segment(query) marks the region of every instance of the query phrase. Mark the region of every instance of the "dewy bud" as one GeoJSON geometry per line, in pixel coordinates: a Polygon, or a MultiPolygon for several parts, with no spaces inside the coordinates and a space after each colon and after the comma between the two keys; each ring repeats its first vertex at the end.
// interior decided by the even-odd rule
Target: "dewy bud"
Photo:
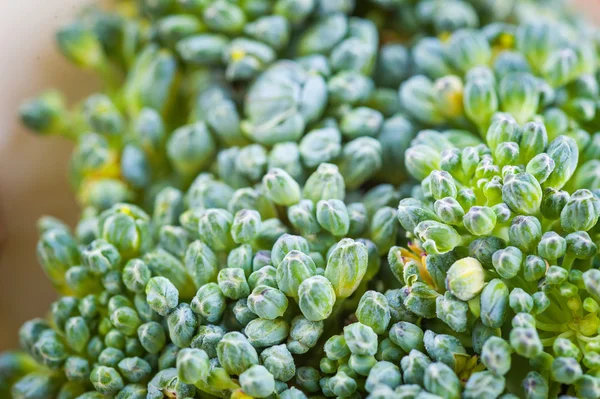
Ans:
{"type": "Polygon", "coordinates": [[[494,279],[487,284],[481,293],[480,302],[480,316],[483,323],[487,326],[493,328],[499,328],[503,325],[507,315],[509,307],[509,290],[505,283],[500,279],[494,279]]]}
{"type": "Polygon", "coordinates": [[[432,254],[442,254],[450,251],[460,244],[462,240],[462,238],[456,230],[450,226],[434,221],[429,220],[419,223],[414,230],[415,235],[423,242],[422,246],[425,251],[432,254]]]}
{"type": "Polygon", "coordinates": [[[463,102],[466,115],[472,120],[480,126],[484,126],[488,124],[492,116],[497,112],[499,105],[498,99],[494,85],[495,82],[480,78],[475,79],[468,79],[464,89],[463,98],[463,102]]]}
{"type": "Polygon", "coordinates": [[[451,197],[455,198],[457,194],[457,188],[453,178],[451,174],[445,171],[434,170],[429,176],[428,179],[429,186],[429,190],[434,199],[439,200],[446,197],[451,197]]]}
{"type": "Polygon", "coordinates": [[[335,236],[346,236],[348,232],[350,225],[349,215],[345,203],[339,200],[334,199],[330,200],[322,200],[317,203],[316,212],[316,218],[322,228],[328,231],[335,236]]]}
{"type": "Polygon", "coordinates": [[[539,183],[534,176],[529,173],[520,173],[516,175],[510,175],[505,178],[505,182],[502,189],[502,199],[511,209],[515,213],[527,215],[535,215],[539,211],[542,199],[542,189],[539,183]]]}
{"type": "Polygon", "coordinates": [[[526,167],[526,171],[536,178],[539,183],[544,183],[553,171],[556,165],[553,159],[545,153],[541,153],[532,158],[528,163],[526,167]]]}
{"type": "Polygon", "coordinates": [[[511,115],[507,114],[495,114],[492,120],[492,123],[488,129],[485,137],[488,145],[492,151],[495,151],[499,144],[505,142],[513,142],[520,143],[522,132],[520,127],[511,115]]]}
{"type": "Polygon", "coordinates": [[[307,179],[303,189],[303,195],[306,199],[310,199],[316,204],[319,200],[336,199],[344,201],[345,194],[345,186],[344,179],[340,173],[338,167],[334,164],[323,163],[318,166],[316,171],[307,179]]]}
{"type": "Polygon", "coordinates": [[[600,200],[590,191],[586,189],[580,189],[573,193],[562,210],[560,216],[561,225],[564,230],[569,233],[577,231],[588,231],[596,225],[600,216],[600,200]]]}
{"type": "Polygon", "coordinates": [[[517,247],[526,253],[529,253],[535,249],[542,235],[542,227],[538,219],[532,216],[516,216],[513,220],[509,230],[509,240],[511,244],[517,247]]]}
{"type": "Polygon", "coordinates": [[[298,184],[288,173],[283,170],[278,168],[271,169],[264,177],[262,181],[266,191],[267,196],[276,204],[286,206],[290,206],[297,203],[300,199],[300,188],[298,184]]]}
{"type": "Polygon", "coordinates": [[[467,257],[455,262],[450,268],[447,273],[446,282],[446,288],[456,297],[464,301],[469,301],[479,294],[483,288],[485,280],[485,272],[480,262],[476,258],[467,257]]]}
{"type": "Polygon", "coordinates": [[[298,288],[298,304],[303,315],[310,321],[319,321],[327,319],[331,313],[336,300],[336,295],[333,286],[325,277],[317,275],[309,278],[303,281],[298,288]]]}
{"type": "Polygon", "coordinates": [[[346,298],[354,292],[361,282],[367,270],[368,260],[368,253],[365,245],[348,238],[343,238],[335,247],[328,258],[325,276],[333,285],[337,298],[342,299],[346,298]]]}
{"type": "Polygon", "coordinates": [[[499,84],[498,92],[502,110],[514,116],[517,122],[521,124],[530,121],[532,117],[536,112],[538,108],[540,98],[539,85],[537,79],[531,74],[524,72],[514,72],[508,74],[503,77],[499,84]]]}
{"type": "Polygon", "coordinates": [[[554,161],[556,166],[548,178],[543,184],[543,188],[552,188],[559,190],[567,183],[574,173],[578,165],[579,153],[576,141],[572,138],[568,136],[559,136],[551,142],[546,152],[554,161]]]}
{"type": "Polygon", "coordinates": [[[496,223],[496,215],[492,209],[488,207],[484,207],[474,206],[465,214],[462,220],[465,228],[472,234],[476,236],[489,235],[495,227],[496,223]]]}
{"type": "Polygon", "coordinates": [[[496,271],[502,278],[509,279],[515,277],[520,271],[523,259],[523,254],[518,248],[510,246],[499,250],[493,254],[492,259],[493,265],[496,271]]]}
{"type": "Polygon", "coordinates": [[[97,38],[93,33],[80,24],[76,23],[63,28],[57,33],[56,38],[58,46],[63,54],[74,63],[85,68],[98,68],[102,67],[105,60],[105,56],[101,44],[97,38]]]}

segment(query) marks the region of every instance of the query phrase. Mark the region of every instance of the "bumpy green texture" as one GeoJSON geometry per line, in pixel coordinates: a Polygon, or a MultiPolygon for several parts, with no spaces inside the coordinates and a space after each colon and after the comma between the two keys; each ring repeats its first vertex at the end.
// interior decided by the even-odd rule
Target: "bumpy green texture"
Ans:
{"type": "Polygon", "coordinates": [[[61,296],[50,308],[49,317],[26,322],[19,333],[22,351],[0,355],[0,396],[21,399],[196,398],[343,399],[600,398],[600,82],[599,70],[600,32],[555,0],[122,0],[110,11],[89,8],[56,35],[59,49],[70,61],[101,76],[106,87],[71,107],[58,91],[49,91],[21,106],[22,123],[41,135],[61,135],[76,142],[68,175],[83,212],[75,229],[49,216],[39,221],[38,261],[61,296]]]}

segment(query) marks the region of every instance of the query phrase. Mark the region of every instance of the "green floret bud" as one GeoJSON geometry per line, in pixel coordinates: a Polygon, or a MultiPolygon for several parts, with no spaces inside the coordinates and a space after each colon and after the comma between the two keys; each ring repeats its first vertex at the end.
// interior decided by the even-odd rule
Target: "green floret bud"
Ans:
{"type": "Polygon", "coordinates": [[[124,267],[122,276],[124,284],[128,290],[134,293],[144,293],[145,288],[152,276],[152,274],[146,263],[139,259],[131,259],[124,267]]]}
{"type": "Polygon", "coordinates": [[[525,396],[528,399],[543,398],[548,396],[549,390],[547,379],[537,372],[533,371],[530,371],[523,380],[522,385],[525,396]]]}
{"type": "Polygon", "coordinates": [[[216,281],[218,269],[218,260],[212,249],[204,243],[198,240],[191,243],[186,250],[184,257],[184,265],[187,272],[194,282],[195,286],[199,288],[206,284],[216,281]]]}
{"type": "Polygon", "coordinates": [[[443,254],[452,250],[461,243],[462,238],[458,232],[452,227],[433,220],[428,220],[420,223],[414,228],[414,233],[422,242],[422,247],[427,253],[436,254],[443,254]]]}
{"type": "Polygon", "coordinates": [[[369,392],[374,392],[374,390],[382,385],[386,385],[390,388],[394,389],[402,383],[402,377],[398,366],[386,361],[382,361],[375,364],[370,371],[366,382],[365,383],[365,389],[369,392]]]}
{"type": "Polygon", "coordinates": [[[168,315],[177,305],[179,301],[179,293],[176,287],[167,279],[163,277],[152,277],[148,283],[145,290],[147,302],[153,310],[162,316],[168,315]]]}
{"type": "Polygon", "coordinates": [[[543,350],[543,346],[536,330],[534,327],[514,327],[510,333],[510,344],[514,351],[521,356],[531,359],[540,354],[543,350]]]}
{"type": "Polygon", "coordinates": [[[551,375],[553,380],[563,384],[573,384],[577,379],[581,377],[582,373],[581,365],[579,364],[577,360],[571,357],[556,357],[552,363],[551,371],[551,375]]]}
{"type": "Polygon", "coordinates": [[[248,282],[250,289],[254,290],[257,286],[261,285],[270,287],[274,288],[278,288],[276,274],[276,270],[273,266],[267,265],[252,273],[248,278],[248,282]]]}
{"type": "Polygon", "coordinates": [[[232,308],[230,306],[230,311],[232,312],[235,319],[241,326],[245,326],[251,321],[259,317],[249,309],[247,299],[245,298],[241,298],[234,304],[232,308]]]}
{"type": "Polygon", "coordinates": [[[559,220],[561,213],[568,201],[571,196],[565,191],[556,190],[552,188],[546,188],[544,192],[540,210],[543,216],[551,220],[559,220]]]}
{"type": "Polygon", "coordinates": [[[240,375],[252,366],[258,364],[258,355],[256,351],[245,336],[238,332],[229,332],[222,337],[217,346],[217,353],[220,365],[230,374],[240,375]]]}
{"type": "Polygon", "coordinates": [[[543,258],[533,255],[528,255],[523,265],[524,271],[524,277],[526,281],[532,282],[538,280],[545,275],[546,271],[546,263],[543,258]]]}
{"type": "Polygon", "coordinates": [[[440,362],[444,363],[450,367],[456,367],[457,358],[467,353],[465,349],[458,338],[449,335],[441,334],[435,334],[432,330],[427,330],[424,335],[423,341],[424,341],[426,351],[434,361],[440,362]]]}
{"type": "Polygon", "coordinates": [[[345,373],[340,371],[333,377],[329,381],[328,387],[329,386],[333,394],[339,397],[346,397],[352,395],[357,389],[357,385],[356,381],[345,373]]]}
{"type": "Polygon", "coordinates": [[[336,301],[336,297],[334,289],[331,283],[324,277],[319,275],[310,277],[302,282],[298,288],[298,303],[303,315],[310,321],[319,321],[324,320],[331,314],[334,305],[336,301]]]}
{"type": "Polygon", "coordinates": [[[284,344],[281,344],[268,348],[261,352],[260,356],[262,363],[266,368],[274,377],[276,379],[280,381],[286,382],[292,379],[296,372],[293,356],[284,344]]]}
{"type": "Polygon", "coordinates": [[[407,353],[408,353],[413,349],[424,351],[423,340],[424,333],[422,329],[415,324],[402,321],[395,324],[390,328],[389,337],[392,341],[407,353]]]}
{"type": "Polygon", "coordinates": [[[344,179],[337,166],[329,163],[323,163],[319,165],[314,173],[310,175],[305,184],[303,190],[303,197],[317,203],[321,200],[337,199],[343,201],[345,196],[345,184],[344,179]]]}
{"type": "Polygon", "coordinates": [[[535,216],[516,216],[513,220],[508,233],[510,244],[518,248],[525,253],[532,252],[536,249],[539,242],[542,236],[542,227],[540,222],[535,216]]]}
{"type": "Polygon", "coordinates": [[[151,354],[158,354],[164,347],[166,343],[166,334],[164,329],[161,324],[153,321],[150,321],[139,326],[137,332],[140,343],[145,350],[151,354]]]}
{"type": "Polygon", "coordinates": [[[453,370],[444,363],[436,362],[428,365],[425,371],[423,383],[425,388],[431,393],[450,399],[456,399],[462,397],[460,396],[461,386],[460,381],[453,370]]]}
{"type": "Polygon", "coordinates": [[[223,328],[213,325],[199,325],[196,336],[193,339],[191,343],[191,347],[204,350],[211,359],[217,358],[217,345],[225,334],[226,332],[223,328]]]}
{"type": "Polygon", "coordinates": [[[371,222],[370,230],[371,234],[371,238],[381,253],[385,253],[396,243],[399,227],[396,217],[396,211],[394,208],[385,206],[377,210],[373,216],[371,222]]]}
{"type": "Polygon", "coordinates": [[[319,224],[322,228],[328,231],[335,236],[343,236],[347,235],[350,225],[350,221],[346,205],[340,200],[333,199],[331,200],[322,200],[317,203],[316,210],[316,217],[319,224]]]}
{"type": "Polygon", "coordinates": [[[277,284],[280,290],[286,295],[290,297],[297,298],[300,284],[305,280],[315,275],[316,273],[316,266],[313,260],[306,254],[297,250],[290,250],[285,256],[277,268],[276,275],[277,284]]]}
{"type": "Polygon", "coordinates": [[[245,276],[244,270],[239,268],[225,268],[220,271],[217,278],[220,290],[225,297],[236,300],[241,298],[246,297],[250,294],[250,289],[245,276]]]}
{"type": "Polygon", "coordinates": [[[287,343],[287,347],[290,352],[296,354],[303,354],[307,352],[316,345],[324,330],[324,321],[313,322],[300,315],[293,318],[291,322],[291,327],[287,343]]]}
{"type": "Polygon", "coordinates": [[[458,190],[451,174],[445,171],[435,170],[429,175],[427,179],[422,182],[422,185],[426,185],[428,187],[423,191],[430,192],[433,199],[439,200],[446,197],[450,197],[455,198],[457,194],[458,190]]]}
{"type": "Polygon", "coordinates": [[[346,298],[352,294],[358,287],[367,271],[368,261],[368,252],[365,245],[348,238],[345,238],[338,242],[328,258],[324,276],[332,283],[337,298],[342,299],[346,298]]]}
{"type": "Polygon", "coordinates": [[[421,282],[414,282],[408,290],[408,294],[404,300],[403,305],[409,310],[420,317],[431,318],[435,317],[436,311],[436,299],[441,295],[428,285],[421,282]]]}
{"type": "Polygon", "coordinates": [[[407,356],[403,357],[400,363],[403,375],[404,383],[409,384],[417,384],[423,386],[425,371],[431,362],[431,360],[424,354],[416,349],[412,349],[407,356]]]}
{"type": "Polygon", "coordinates": [[[598,251],[597,245],[592,241],[588,233],[581,231],[567,235],[565,238],[567,245],[567,254],[571,255],[578,259],[588,259],[594,256],[598,251]]]}
{"type": "Polygon", "coordinates": [[[258,365],[254,365],[242,373],[239,378],[240,384],[245,393],[251,397],[262,398],[269,396],[275,391],[275,381],[273,376],[264,366],[258,365]]]}
{"type": "Polygon", "coordinates": [[[184,303],[182,303],[168,315],[167,321],[170,337],[173,343],[179,347],[182,348],[189,346],[194,335],[197,325],[197,319],[190,306],[184,303]]]}
{"type": "Polygon", "coordinates": [[[360,299],[356,312],[357,319],[363,324],[372,328],[377,334],[381,334],[386,331],[391,319],[390,311],[387,299],[383,294],[375,291],[367,291],[360,299]]]}
{"type": "Polygon", "coordinates": [[[288,254],[294,251],[308,255],[310,251],[308,241],[304,238],[305,237],[287,234],[282,234],[277,240],[273,246],[271,253],[271,264],[277,268],[281,264],[288,254]]]}
{"type": "Polygon", "coordinates": [[[145,360],[138,357],[130,357],[122,360],[118,363],[118,368],[122,376],[127,380],[134,383],[140,382],[144,381],[150,377],[152,372],[151,366],[145,360]]]}
{"type": "Polygon", "coordinates": [[[279,393],[280,399],[306,399],[307,397],[302,391],[294,387],[285,390],[279,393]]]}
{"type": "Polygon", "coordinates": [[[497,337],[490,337],[484,344],[481,353],[481,360],[488,370],[498,376],[506,375],[509,371],[511,366],[511,356],[512,350],[509,344],[501,338],[497,337]]]}
{"type": "Polygon", "coordinates": [[[526,72],[512,72],[507,74],[500,80],[498,88],[498,93],[501,105],[501,109],[509,114],[513,115],[517,122],[521,124],[531,120],[532,116],[534,116],[538,108],[540,97],[540,90],[538,81],[534,76],[526,72]]]}
{"type": "Polygon", "coordinates": [[[573,193],[562,210],[560,216],[561,225],[564,230],[569,233],[577,231],[587,231],[596,225],[600,216],[600,200],[590,191],[586,189],[581,189],[573,193]]]}
{"type": "Polygon", "coordinates": [[[56,35],[58,46],[64,56],[74,63],[85,68],[101,68],[105,62],[105,55],[100,42],[93,32],[87,29],[82,24],[74,23],[61,29],[56,35]]]}
{"type": "Polygon", "coordinates": [[[502,278],[509,279],[514,277],[520,272],[523,259],[523,254],[518,248],[510,246],[496,251],[492,256],[492,263],[496,271],[502,278]]]}
{"type": "Polygon", "coordinates": [[[569,181],[576,169],[578,164],[579,154],[576,142],[574,139],[568,136],[559,136],[551,142],[546,152],[554,161],[556,165],[554,170],[543,184],[543,188],[552,188],[559,190],[569,181]]]}
{"type": "Polygon", "coordinates": [[[499,397],[505,388],[505,381],[504,377],[495,375],[488,371],[482,371],[472,374],[471,376],[465,385],[463,396],[465,398],[473,399],[485,397],[499,397]]]}
{"type": "Polygon", "coordinates": [[[528,163],[526,167],[526,172],[530,174],[540,183],[544,183],[553,171],[555,168],[555,164],[554,160],[544,153],[541,153],[532,158],[528,163]]]}
{"type": "Polygon", "coordinates": [[[236,213],[234,217],[231,229],[231,234],[235,243],[240,244],[250,243],[257,236],[261,226],[261,216],[257,211],[244,209],[236,213]]]}
{"type": "Polygon", "coordinates": [[[67,380],[75,382],[84,382],[89,381],[90,371],[90,365],[88,360],[80,357],[71,356],[66,360],[64,368],[67,380]]]}
{"type": "Polygon", "coordinates": [[[253,320],[245,327],[244,332],[248,338],[248,340],[254,347],[259,348],[268,347],[282,343],[288,336],[290,327],[288,322],[281,318],[273,320],[262,319],[258,318],[253,320]]]}
{"type": "Polygon", "coordinates": [[[551,263],[556,260],[562,257],[566,252],[566,240],[555,232],[546,232],[542,237],[538,245],[537,249],[540,256],[546,259],[551,263]]]}
{"type": "Polygon", "coordinates": [[[436,316],[451,327],[454,331],[461,332],[466,331],[467,326],[468,304],[455,298],[450,292],[446,292],[443,296],[438,296],[436,299],[436,316]]]}
{"type": "Polygon", "coordinates": [[[262,182],[266,191],[266,195],[276,204],[284,206],[290,206],[299,202],[301,194],[299,185],[287,172],[279,168],[273,168],[263,177],[262,182]]]}
{"type": "Polygon", "coordinates": [[[247,301],[249,309],[259,317],[265,319],[273,320],[279,317],[283,316],[288,306],[288,301],[285,295],[278,289],[266,286],[258,285],[248,297],[247,301]]]}
{"type": "Polygon", "coordinates": [[[252,272],[253,254],[253,250],[251,244],[244,244],[230,251],[227,257],[227,267],[232,268],[239,268],[243,270],[247,278],[252,272]]]}
{"type": "Polygon", "coordinates": [[[233,241],[231,235],[231,229],[233,221],[233,217],[228,211],[221,209],[206,209],[200,216],[198,220],[198,233],[204,243],[205,242],[213,251],[223,251],[233,247],[233,241]]]}
{"type": "Polygon", "coordinates": [[[344,145],[339,163],[339,170],[344,179],[346,187],[350,189],[355,189],[359,187],[379,171],[382,165],[382,149],[379,141],[371,137],[359,137],[344,145]]]}
{"type": "Polygon", "coordinates": [[[214,2],[205,8],[203,14],[203,19],[210,29],[215,31],[233,35],[241,33],[246,22],[246,17],[242,9],[236,5],[227,2],[222,0],[219,0],[214,2]]]}
{"type": "Polygon", "coordinates": [[[19,113],[22,123],[27,127],[35,132],[42,134],[47,134],[60,133],[65,121],[66,111],[66,101],[63,95],[58,91],[50,90],[43,93],[38,97],[27,101],[19,109],[19,113]]]}
{"type": "Polygon", "coordinates": [[[542,202],[542,189],[537,179],[531,173],[520,173],[516,175],[509,175],[505,177],[502,189],[502,199],[510,208],[514,212],[518,214],[529,215],[534,215],[538,213],[542,202]]]}
{"type": "Polygon", "coordinates": [[[112,312],[110,316],[110,320],[116,329],[125,335],[132,336],[136,334],[138,328],[142,323],[137,312],[133,309],[129,307],[121,307],[112,312]]]}
{"type": "Polygon", "coordinates": [[[474,206],[465,214],[462,221],[465,228],[472,234],[477,236],[488,235],[492,232],[496,224],[496,215],[492,209],[488,207],[484,207],[474,206]]]}
{"type": "Polygon", "coordinates": [[[220,320],[226,308],[226,298],[221,291],[218,284],[214,283],[209,283],[204,285],[199,289],[191,303],[191,307],[192,311],[201,316],[210,323],[215,323],[220,320]]]}
{"type": "MultiPolygon", "coordinates": [[[[311,131],[302,138],[299,147],[300,154],[303,162],[307,167],[316,167],[323,163],[329,162],[337,158],[341,152],[341,135],[338,129],[329,127],[311,131]]],[[[329,81],[330,90],[331,92],[331,86],[335,83],[335,77],[329,81]]],[[[367,79],[361,75],[358,75],[362,79],[367,79]]]]}
{"type": "Polygon", "coordinates": [[[59,378],[55,377],[50,374],[42,372],[33,372],[24,376],[15,383],[10,390],[11,397],[17,399],[40,398],[46,398],[55,397],[59,391],[61,382],[59,378]]]}
{"type": "Polygon", "coordinates": [[[367,376],[372,368],[377,362],[376,356],[368,355],[360,355],[352,354],[348,361],[348,366],[356,373],[363,376],[367,376]]]}
{"type": "Polygon", "coordinates": [[[414,231],[421,222],[432,221],[438,220],[435,213],[429,209],[419,200],[408,198],[400,201],[398,208],[398,219],[403,228],[408,231],[414,231]]]}
{"type": "Polygon", "coordinates": [[[481,292],[480,301],[480,316],[483,323],[485,325],[492,328],[499,328],[503,325],[508,313],[509,295],[509,290],[505,283],[499,279],[494,279],[487,284],[481,292]]]}
{"type": "Polygon", "coordinates": [[[46,274],[53,284],[60,287],[64,282],[65,274],[70,267],[79,264],[80,254],[75,241],[71,235],[66,231],[59,229],[54,229],[44,233],[41,237],[37,245],[37,257],[46,274]]]}
{"type": "Polygon", "coordinates": [[[440,221],[446,224],[453,225],[460,225],[463,221],[465,213],[459,202],[454,198],[450,197],[446,197],[439,200],[435,201],[434,205],[434,209],[436,214],[440,221]]]}
{"type": "Polygon", "coordinates": [[[361,355],[375,355],[377,352],[378,340],[377,335],[372,328],[361,323],[358,322],[344,327],[344,338],[347,346],[352,354],[361,355]]]}
{"type": "Polygon", "coordinates": [[[209,164],[212,160],[216,151],[216,145],[204,122],[197,122],[199,123],[178,128],[170,137],[167,144],[167,155],[169,160],[176,171],[185,176],[194,176],[209,164]]]}
{"type": "Polygon", "coordinates": [[[120,374],[113,367],[97,366],[91,371],[90,380],[96,390],[102,394],[107,395],[113,395],[115,394],[124,387],[124,383],[120,374]]]}
{"type": "Polygon", "coordinates": [[[553,344],[553,351],[557,357],[563,357],[572,358],[580,360],[582,356],[579,348],[570,340],[566,338],[557,338],[553,344]]]}
{"type": "Polygon", "coordinates": [[[348,139],[352,139],[363,136],[376,136],[380,131],[383,120],[383,115],[378,111],[365,107],[357,107],[346,113],[340,121],[340,132],[348,139]]]}
{"type": "Polygon", "coordinates": [[[315,211],[315,206],[313,202],[309,200],[302,200],[298,203],[288,208],[287,215],[290,222],[294,227],[306,235],[318,233],[320,231],[321,227],[317,219],[315,211]]]}
{"type": "Polygon", "coordinates": [[[87,346],[91,335],[90,331],[85,319],[82,317],[73,317],[68,319],[65,325],[64,332],[65,330],[65,337],[69,346],[77,353],[82,353],[87,346]]]}
{"type": "Polygon", "coordinates": [[[534,302],[533,297],[526,292],[520,288],[515,288],[510,292],[509,299],[509,305],[515,313],[528,313],[532,311],[534,306],[534,302]]]}
{"type": "Polygon", "coordinates": [[[478,295],[483,288],[485,280],[485,272],[480,262],[476,258],[468,257],[457,261],[451,266],[447,273],[446,282],[446,288],[457,298],[464,301],[469,301],[478,295]]]}

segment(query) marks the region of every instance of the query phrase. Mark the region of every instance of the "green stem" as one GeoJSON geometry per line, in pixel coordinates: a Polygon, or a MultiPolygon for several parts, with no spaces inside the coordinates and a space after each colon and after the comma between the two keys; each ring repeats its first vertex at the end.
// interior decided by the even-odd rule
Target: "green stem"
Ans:
{"type": "Polygon", "coordinates": [[[572,254],[567,253],[564,257],[561,265],[565,270],[570,271],[573,264],[575,260],[575,256],[572,254]]]}

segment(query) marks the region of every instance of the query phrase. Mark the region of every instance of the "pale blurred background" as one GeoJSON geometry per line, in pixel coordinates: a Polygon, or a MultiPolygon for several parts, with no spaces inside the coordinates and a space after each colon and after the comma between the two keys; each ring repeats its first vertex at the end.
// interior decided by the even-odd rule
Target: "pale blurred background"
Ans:
{"type": "MultiPolygon", "coordinates": [[[[43,215],[51,215],[60,218],[73,225],[77,219],[78,209],[66,181],[66,168],[72,146],[69,142],[60,138],[37,137],[25,131],[15,117],[19,103],[46,88],[53,87],[62,89],[71,101],[79,100],[96,87],[97,83],[93,76],[78,70],[61,58],[54,46],[54,31],[62,24],[69,21],[81,6],[94,0],[3,0],[2,11],[0,15],[0,48],[2,52],[2,63],[0,67],[0,164],[0,350],[17,347],[17,332],[20,325],[30,318],[46,315],[49,303],[55,298],[55,293],[36,262],[35,247],[37,239],[36,220],[43,215]]],[[[600,22],[600,0],[573,0],[574,5],[584,9],[589,16],[600,22]]]]}

